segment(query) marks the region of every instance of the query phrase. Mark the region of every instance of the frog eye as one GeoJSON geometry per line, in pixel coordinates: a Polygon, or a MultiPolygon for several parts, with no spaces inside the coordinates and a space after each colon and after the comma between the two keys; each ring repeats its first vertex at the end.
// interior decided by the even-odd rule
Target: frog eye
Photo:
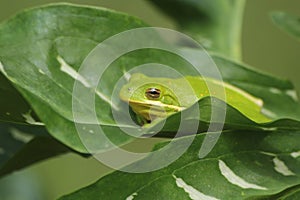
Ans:
{"type": "Polygon", "coordinates": [[[154,99],[154,100],[159,98],[161,93],[162,92],[158,89],[156,88],[150,88],[146,90],[145,94],[148,99],[154,99]]]}

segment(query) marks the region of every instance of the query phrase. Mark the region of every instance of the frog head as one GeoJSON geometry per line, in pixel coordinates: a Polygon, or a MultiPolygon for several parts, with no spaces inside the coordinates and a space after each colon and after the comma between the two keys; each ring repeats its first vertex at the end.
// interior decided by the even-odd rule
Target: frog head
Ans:
{"type": "Polygon", "coordinates": [[[121,100],[127,102],[143,123],[148,123],[152,121],[157,118],[162,118],[166,116],[179,111],[183,109],[180,104],[175,94],[171,85],[167,81],[167,79],[161,78],[157,78],[149,77],[145,75],[137,73],[132,75],[128,83],[123,86],[120,91],[120,96],[121,100]]]}

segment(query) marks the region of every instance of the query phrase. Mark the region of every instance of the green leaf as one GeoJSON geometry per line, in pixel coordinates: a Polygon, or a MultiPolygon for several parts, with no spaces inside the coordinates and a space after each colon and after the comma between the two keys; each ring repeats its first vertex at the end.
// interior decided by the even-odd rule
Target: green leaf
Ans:
{"type": "Polygon", "coordinates": [[[70,151],[69,149],[60,143],[49,136],[47,132],[43,126],[36,126],[20,125],[5,123],[0,123],[0,176],[7,174],[30,165],[33,163],[43,160],[47,158],[61,154],[70,151]]]}
{"type": "MultiPolygon", "coordinates": [[[[129,125],[127,119],[117,123],[113,117],[111,105],[103,98],[95,98],[96,112],[99,123],[106,134],[91,134],[95,124],[83,123],[74,123],[72,101],[72,95],[75,79],[61,68],[66,67],[77,72],[86,55],[100,42],[120,32],[134,28],[146,26],[141,20],[108,10],[89,7],[82,7],[66,4],[58,4],[26,11],[18,15],[0,26],[0,61],[2,65],[2,72],[14,85],[31,106],[39,118],[45,125],[50,134],[64,144],[79,152],[87,153],[87,149],[82,143],[77,131],[78,127],[84,130],[84,143],[99,151],[112,148],[104,138],[105,136],[117,146],[127,143],[135,138],[124,133],[120,128],[125,128],[132,133],[136,133],[140,127],[129,125]]],[[[244,89],[248,92],[264,100],[266,110],[272,113],[271,119],[278,119],[285,118],[298,119],[299,113],[299,106],[291,84],[287,81],[272,77],[226,59],[219,56],[214,56],[218,68],[226,81],[244,89]],[[283,106],[284,100],[288,104],[283,106]]],[[[123,112],[128,106],[120,101],[118,95],[113,97],[114,87],[120,78],[135,67],[147,63],[158,63],[170,66],[178,72],[185,75],[193,75],[190,65],[187,61],[169,52],[165,52],[161,50],[145,49],[131,52],[115,60],[105,71],[97,88],[102,94],[116,102],[120,116],[125,116],[123,112]]],[[[285,124],[280,122],[275,125],[261,125],[254,123],[240,114],[237,110],[228,107],[229,111],[224,125],[229,129],[237,129],[286,128],[285,124]]],[[[194,50],[183,50],[187,56],[194,59],[206,74],[213,73],[213,67],[206,63],[203,64],[194,50]]],[[[201,110],[201,123],[208,124],[210,117],[211,102],[205,100],[197,102],[205,109],[201,110]]],[[[161,135],[165,137],[173,137],[177,127],[172,123],[168,123],[164,129],[161,135]],[[169,135],[163,132],[174,132],[169,135]]],[[[74,97],[75,102],[87,113],[93,112],[86,101],[74,97]]],[[[181,113],[171,116],[168,121],[177,121],[181,113]]],[[[294,124],[298,127],[298,121],[288,121],[288,125],[294,124]]],[[[206,130],[205,125],[200,127],[200,133],[206,130]]],[[[138,39],[147,40],[147,35],[138,39]]],[[[220,101],[218,105],[225,104],[220,101]]]]}
{"type": "Polygon", "coordinates": [[[269,113],[270,117],[277,120],[277,119],[288,118],[300,121],[300,106],[298,97],[296,93],[295,89],[290,81],[278,78],[259,71],[258,70],[244,64],[235,62],[233,61],[217,55],[212,55],[213,58],[219,69],[221,74],[224,81],[236,86],[248,92],[253,95],[258,97],[262,99],[264,103],[263,108],[263,112],[269,113]]]}
{"type": "Polygon", "coordinates": [[[18,92],[4,76],[0,73],[0,121],[7,122],[21,123],[28,124],[28,122],[33,122],[28,120],[32,110],[28,104],[24,99],[18,92]]]}
{"type": "Polygon", "coordinates": [[[203,0],[196,1],[194,0],[176,0],[172,1],[168,0],[150,0],[157,6],[172,17],[177,21],[180,29],[193,37],[208,49],[219,52],[235,59],[241,59],[241,35],[243,15],[245,0],[225,0],[221,1],[203,0]]]}
{"type": "Polygon", "coordinates": [[[287,189],[280,193],[273,196],[271,196],[268,198],[262,198],[260,199],[267,200],[277,199],[284,200],[288,200],[299,199],[300,192],[299,185],[292,187],[287,189]]]}
{"type": "MultiPolygon", "coordinates": [[[[73,120],[72,107],[72,93],[74,81],[70,76],[60,70],[60,64],[57,58],[61,57],[76,70],[87,55],[98,43],[115,34],[130,29],[145,26],[143,22],[133,17],[104,9],[88,7],[82,7],[66,4],[59,4],[34,9],[23,12],[0,26],[0,57],[2,73],[14,84],[30,104],[41,120],[45,123],[48,130],[54,137],[76,150],[82,152],[86,152],[85,148],[82,144],[77,134],[73,120]]],[[[123,134],[109,116],[104,120],[110,133],[114,133],[112,140],[119,144],[127,141],[132,138],[123,134]]],[[[105,102],[98,108],[103,111],[110,109],[105,102]]],[[[104,118],[108,115],[101,115],[104,118]]],[[[107,145],[103,143],[101,145],[107,145]]]]}
{"type": "MultiPolygon", "coordinates": [[[[95,183],[83,189],[61,198],[62,200],[91,199],[133,199],[143,199],[147,198],[156,199],[195,199],[208,199],[208,197],[219,199],[243,199],[272,196],[300,183],[299,174],[299,167],[300,163],[299,156],[299,147],[300,131],[284,131],[268,132],[230,131],[228,132],[223,132],[214,149],[205,158],[199,159],[198,153],[206,134],[197,135],[189,149],[177,160],[167,167],[154,172],[139,174],[117,171],[105,176],[95,183]]],[[[147,162],[142,164],[146,166],[153,163],[157,163],[158,159],[166,159],[177,152],[168,152],[161,157],[151,155],[147,162]]],[[[187,137],[176,140],[172,145],[177,146],[184,143],[179,143],[188,139],[187,137]]],[[[170,143],[163,143],[156,146],[155,150],[157,150],[170,143]]],[[[131,167],[140,166],[143,160],[131,165],[131,167]]],[[[216,133],[206,133],[212,136],[216,133]]]]}
{"type": "Polygon", "coordinates": [[[284,12],[272,12],[271,15],[272,21],[281,29],[286,32],[290,35],[295,37],[298,39],[300,39],[300,17],[295,15],[284,12]]]}

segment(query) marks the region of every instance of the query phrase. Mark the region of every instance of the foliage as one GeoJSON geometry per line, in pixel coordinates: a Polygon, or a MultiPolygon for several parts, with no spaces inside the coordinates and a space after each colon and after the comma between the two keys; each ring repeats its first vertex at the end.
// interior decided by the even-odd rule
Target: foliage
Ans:
{"type": "MultiPolygon", "coordinates": [[[[157,199],[198,199],[214,199],[279,198],[288,199],[299,195],[299,178],[300,152],[298,139],[300,132],[300,107],[294,88],[290,82],[258,71],[238,61],[241,57],[240,33],[244,2],[239,0],[213,1],[208,0],[198,1],[174,1],[171,8],[167,0],[161,1],[151,0],[154,4],[174,18],[180,26],[181,30],[191,35],[206,46],[223,77],[224,81],[236,86],[263,100],[264,110],[272,120],[270,123],[259,123],[252,121],[235,109],[219,99],[213,99],[217,110],[222,112],[225,106],[227,112],[223,131],[214,149],[206,157],[199,159],[198,153],[205,136],[213,136],[219,133],[206,132],[210,123],[218,124],[223,122],[211,121],[211,98],[201,99],[189,108],[168,117],[163,128],[156,136],[172,139],[175,135],[182,115],[186,117],[183,122],[199,124],[198,134],[189,149],[176,161],[167,167],[151,173],[133,174],[117,171],[102,178],[98,182],[60,199],[143,199],[148,198],[157,199]],[[201,107],[201,115],[199,119],[189,115],[193,110],[195,105],[201,107]]],[[[66,4],[56,4],[24,11],[0,25],[0,89],[1,93],[0,116],[1,139],[0,144],[0,175],[6,174],[44,159],[69,151],[83,155],[88,153],[77,133],[72,108],[72,93],[75,80],[62,70],[62,66],[66,65],[77,71],[86,56],[97,44],[118,33],[135,28],[148,26],[143,21],[131,16],[106,9],[66,4]]],[[[122,57],[114,62],[111,69],[106,72],[101,88],[104,95],[111,96],[113,91],[112,85],[116,84],[119,78],[135,66],[153,61],[171,66],[184,72],[187,64],[170,53],[150,50],[142,50],[122,57]]],[[[138,127],[115,121],[111,113],[111,106],[102,98],[96,98],[98,120],[109,139],[119,146],[132,141],[134,137],[126,135],[120,128],[125,127],[134,131],[138,127]]],[[[272,15],[273,20],[282,29],[299,38],[299,18],[285,13],[277,12],[272,15]]],[[[179,49],[197,61],[195,49],[185,44],[179,49]]],[[[91,138],[88,142],[104,151],[108,149],[105,141],[95,141],[91,138]]],[[[74,99],[84,108],[88,108],[85,101],[74,99]]],[[[181,142],[187,140],[192,136],[185,136],[174,140],[181,142]]],[[[168,142],[157,144],[154,150],[163,148],[168,142]]],[[[154,130],[162,124],[152,124],[148,131],[154,130]]],[[[150,156],[148,162],[155,162],[156,156],[150,156]]],[[[118,102],[117,106],[122,111],[122,102],[112,99],[118,102]]],[[[139,165],[143,160],[131,164],[131,166],[139,165]]]]}

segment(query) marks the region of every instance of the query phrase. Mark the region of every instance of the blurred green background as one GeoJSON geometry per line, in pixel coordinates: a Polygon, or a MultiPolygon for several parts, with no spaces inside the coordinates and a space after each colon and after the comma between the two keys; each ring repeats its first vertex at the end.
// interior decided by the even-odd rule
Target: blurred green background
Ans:
{"type": "MultiPolygon", "coordinates": [[[[269,17],[269,12],[275,10],[286,11],[300,16],[300,0],[248,0],[246,5],[243,29],[243,61],[257,68],[275,75],[291,80],[300,94],[300,79],[298,78],[300,73],[300,42],[291,37],[274,26],[269,17]]],[[[94,182],[102,176],[112,171],[92,158],[86,159],[70,153],[65,155],[42,162],[26,169],[0,179],[0,199],[3,200],[29,200],[42,199],[49,200],[54,199],[62,195],[73,191],[94,182]]],[[[128,13],[136,16],[153,26],[164,27],[176,29],[176,23],[166,16],[145,0],[86,0],[84,1],[74,0],[66,2],[100,6],[128,13]]],[[[0,0],[0,22],[6,19],[25,8],[60,1],[48,0],[0,0]]],[[[147,143],[140,141],[135,142],[134,148],[150,149],[157,139],[152,139],[147,141],[147,143]]]]}

